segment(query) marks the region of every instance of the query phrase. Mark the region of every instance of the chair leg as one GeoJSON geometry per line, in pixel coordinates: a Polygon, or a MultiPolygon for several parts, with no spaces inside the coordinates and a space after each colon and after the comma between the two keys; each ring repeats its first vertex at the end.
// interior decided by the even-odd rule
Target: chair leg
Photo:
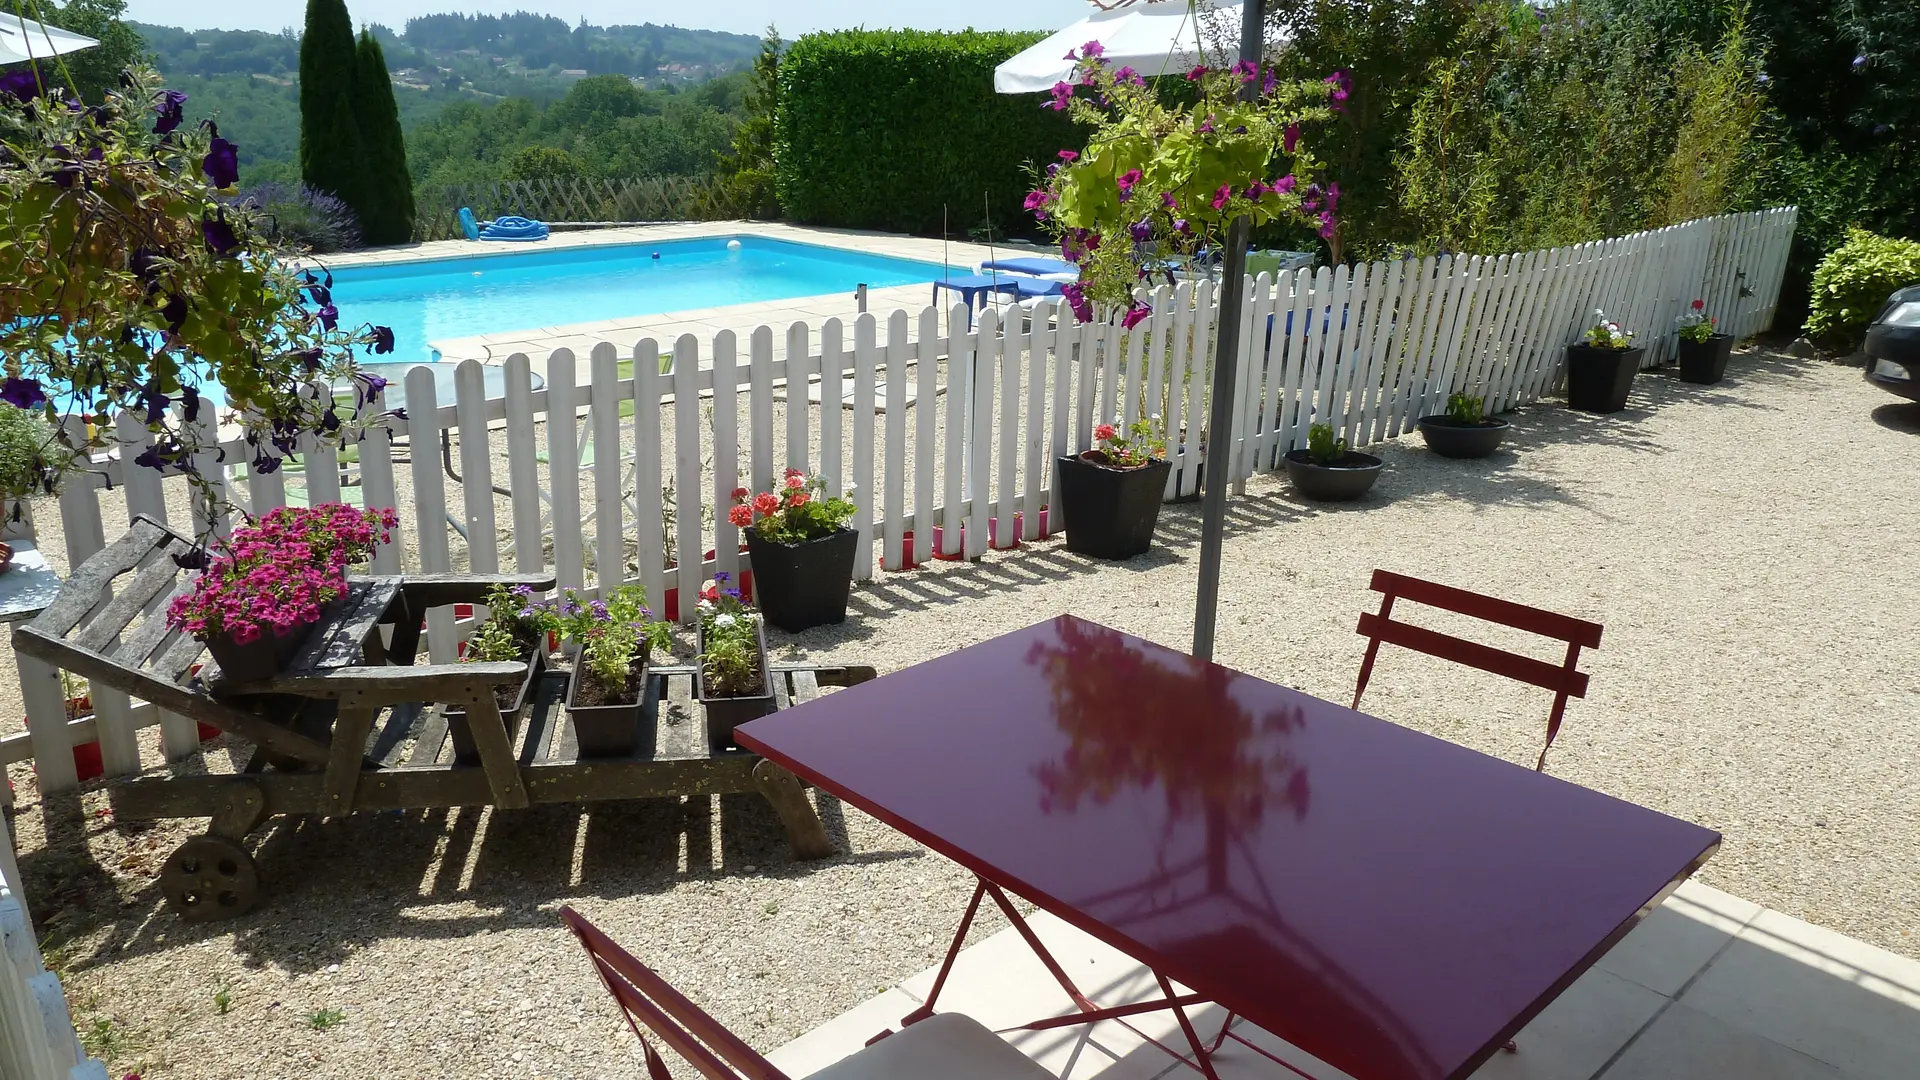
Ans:
{"type": "MultiPolygon", "coordinates": [[[[1354,698],[1350,707],[1357,710],[1362,696],[1369,681],[1381,642],[1380,637],[1371,637],[1358,676],[1354,698]]],[[[1390,614],[1395,597],[1390,593],[1384,594],[1377,617],[1380,622],[1386,622],[1390,614]]]]}

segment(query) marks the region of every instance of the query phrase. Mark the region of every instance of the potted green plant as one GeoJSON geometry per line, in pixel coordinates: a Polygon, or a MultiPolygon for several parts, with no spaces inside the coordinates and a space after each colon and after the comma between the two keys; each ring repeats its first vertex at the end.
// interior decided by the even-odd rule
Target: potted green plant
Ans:
{"type": "Polygon", "coordinates": [[[1289,451],[1284,458],[1285,470],[1295,490],[1306,498],[1327,501],[1350,501],[1359,498],[1372,487],[1383,467],[1383,462],[1374,456],[1350,450],[1344,438],[1336,438],[1330,425],[1322,423],[1310,426],[1308,447],[1289,451]]]}
{"type": "MultiPolygon", "coordinates": [[[[548,634],[561,628],[555,605],[535,598],[531,587],[496,585],[487,594],[488,617],[474,628],[461,659],[465,663],[516,662],[528,664],[528,676],[517,684],[499,684],[493,690],[509,743],[514,739],[533,691],[546,667],[548,634]]],[[[465,708],[448,708],[446,716],[457,763],[474,764],[480,761],[465,708]]]]}
{"type": "Polygon", "coordinates": [[[1634,333],[1623,329],[1600,309],[1595,309],[1593,322],[1581,341],[1567,347],[1567,403],[1570,408],[1601,413],[1617,412],[1625,407],[1633,383],[1646,349],[1632,346],[1634,333]]]}
{"type": "Polygon", "coordinates": [[[1430,450],[1442,456],[1453,458],[1483,458],[1492,454],[1502,441],[1510,425],[1506,420],[1485,416],[1484,397],[1456,391],[1448,397],[1445,413],[1420,417],[1417,427],[1430,450]]]}
{"type": "Polygon", "coordinates": [[[847,526],[857,509],[849,499],[824,496],[824,481],[789,467],[780,485],[751,496],[746,488],[735,489],[728,519],[741,530],[746,540],[760,610],[767,621],[789,632],[845,621],[859,532],[847,526]]]}
{"type": "Polygon", "coordinates": [[[250,681],[269,678],[282,671],[332,604],[347,592],[347,567],[369,558],[379,544],[387,542],[398,522],[394,510],[364,510],[337,503],[305,508],[279,507],[255,524],[238,528],[189,589],[168,603],[166,623],[205,643],[225,680],[250,681]]]}
{"type": "Polygon", "coordinates": [[[1122,437],[1111,423],[1098,425],[1094,432],[1096,446],[1077,456],[1062,456],[1055,461],[1060,503],[1065,520],[1066,549],[1101,559],[1126,559],[1146,552],[1151,545],[1171,466],[1165,457],[1165,440],[1156,436],[1149,420],[1136,421],[1129,436],[1122,437]]]}
{"type": "Polygon", "coordinates": [[[703,705],[710,745],[715,748],[734,746],[732,731],[736,726],[775,711],[775,704],[761,615],[743,601],[738,590],[729,587],[725,573],[714,575],[720,588],[716,598],[699,603],[699,652],[696,664],[696,699],[703,705]]]}
{"type": "Polygon", "coordinates": [[[636,583],[615,588],[605,599],[584,600],[570,588],[556,608],[555,623],[571,649],[573,665],[564,706],[574,727],[580,757],[628,756],[637,752],[647,691],[647,669],[652,649],[667,650],[671,647],[670,625],[656,620],[645,604],[645,589],[636,583]]]}
{"type": "Polygon", "coordinates": [[[1714,384],[1723,378],[1733,343],[1732,335],[1717,333],[1717,319],[1706,314],[1704,300],[1696,299],[1676,320],[1680,374],[1683,381],[1698,384],[1714,384]]]}
{"type": "Polygon", "coordinates": [[[49,460],[56,455],[54,430],[41,412],[0,403],[0,541],[32,540],[35,534],[30,495],[51,492],[57,471],[49,467],[49,460]]]}

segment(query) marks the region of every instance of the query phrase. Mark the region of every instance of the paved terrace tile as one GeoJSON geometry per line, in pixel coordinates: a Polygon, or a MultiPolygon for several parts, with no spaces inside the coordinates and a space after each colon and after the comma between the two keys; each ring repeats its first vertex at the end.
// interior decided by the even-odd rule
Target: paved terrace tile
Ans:
{"type": "MultiPolygon", "coordinates": [[[[1907,1080],[1920,1075],[1920,964],[1690,881],[1521,1031],[1514,1053],[1498,1052],[1474,1076],[1481,1080],[1907,1080]]],[[[1185,1050],[1175,1019],[1163,1011],[1133,1018],[1133,1030],[1114,1022],[1042,1032],[1008,1032],[1002,1037],[1062,1080],[1172,1080],[1200,1075],[1148,1040],[1185,1050]]],[[[1011,927],[963,951],[940,997],[941,1011],[960,1011],[997,1030],[1072,1010],[1066,996],[1011,927]]],[[[930,968],[770,1054],[773,1064],[797,1079],[851,1054],[926,998],[937,970],[930,968]]],[[[1147,969],[1056,918],[1036,912],[1027,921],[1085,993],[1103,1006],[1153,999],[1159,994],[1147,969]]],[[[1230,1041],[1214,1059],[1221,1080],[1298,1080],[1299,1074],[1230,1041]]],[[[1319,1080],[1353,1080],[1265,1032],[1240,1021],[1235,1032],[1319,1080]]],[[[1217,1033],[1222,1013],[1211,1006],[1190,1013],[1203,1040],[1217,1033]]]]}

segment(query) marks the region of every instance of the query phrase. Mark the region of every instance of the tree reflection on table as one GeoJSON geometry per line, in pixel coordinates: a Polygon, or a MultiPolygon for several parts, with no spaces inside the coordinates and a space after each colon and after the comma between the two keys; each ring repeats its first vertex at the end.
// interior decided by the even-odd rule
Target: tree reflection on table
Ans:
{"type": "Polygon", "coordinates": [[[1258,715],[1232,695],[1232,683],[1247,676],[1180,654],[1158,649],[1151,654],[1119,632],[1085,622],[1061,620],[1057,644],[1035,643],[1027,661],[1042,668],[1051,686],[1054,721],[1073,741],[1059,760],[1038,765],[1043,811],[1072,810],[1085,798],[1103,804],[1124,788],[1163,789],[1168,811],[1167,828],[1199,811],[1233,834],[1258,824],[1275,797],[1299,818],[1306,816],[1310,795],[1305,767],[1273,737],[1301,729],[1305,717],[1298,706],[1283,706],[1258,715]]]}

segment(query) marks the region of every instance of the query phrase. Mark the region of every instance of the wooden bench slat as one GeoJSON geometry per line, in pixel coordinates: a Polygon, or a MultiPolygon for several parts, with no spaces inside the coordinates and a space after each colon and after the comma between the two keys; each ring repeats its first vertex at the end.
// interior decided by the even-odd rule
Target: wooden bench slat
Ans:
{"type": "MultiPolygon", "coordinates": [[[[154,560],[139,570],[132,580],[119,590],[107,604],[89,617],[73,633],[73,641],[81,647],[98,651],[121,635],[136,616],[142,613],[159,593],[174,585],[181,572],[163,549],[154,560]]],[[[163,612],[153,616],[164,624],[163,612]]]]}
{"type": "MultiPolygon", "coordinates": [[[[154,654],[184,632],[169,626],[164,617],[150,617],[122,640],[121,644],[109,653],[118,661],[134,668],[144,668],[154,654]]],[[[191,578],[178,582],[175,587],[159,605],[159,610],[163,611],[173,598],[191,589],[191,578]]]]}
{"type": "Polygon", "coordinates": [[[154,548],[179,537],[154,520],[143,515],[136,517],[128,532],[75,568],[53,602],[31,622],[43,632],[55,637],[63,637],[72,632],[89,611],[96,607],[111,580],[137,567],[154,548]]]}

